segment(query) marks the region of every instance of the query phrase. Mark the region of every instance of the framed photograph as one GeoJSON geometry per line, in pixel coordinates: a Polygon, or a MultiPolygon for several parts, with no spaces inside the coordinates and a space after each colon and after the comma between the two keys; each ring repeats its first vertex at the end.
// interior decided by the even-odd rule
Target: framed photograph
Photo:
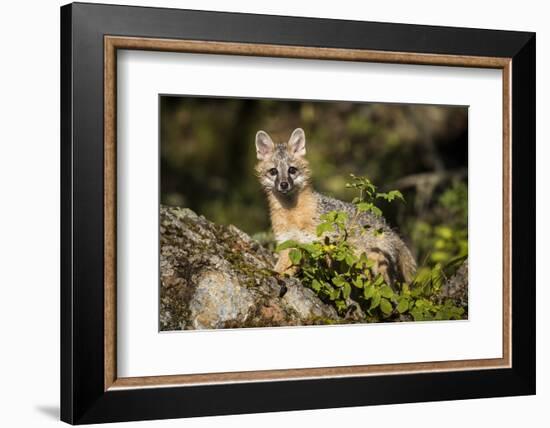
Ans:
{"type": "Polygon", "coordinates": [[[61,420],[76,424],[535,394],[535,39],[533,33],[75,3],[61,7],[61,250],[61,420]]]}

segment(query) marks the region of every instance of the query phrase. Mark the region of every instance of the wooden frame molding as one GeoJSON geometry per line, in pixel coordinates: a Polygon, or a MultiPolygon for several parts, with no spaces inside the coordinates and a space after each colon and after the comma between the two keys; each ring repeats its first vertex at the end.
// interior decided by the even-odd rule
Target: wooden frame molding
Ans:
{"type": "Polygon", "coordinates": [[[309,47],[204,41],[105,36],[104,41],[104,332],[104,390],[152,387],[178,386],[242,382],[251,382],[316,378],[354,377],[386,374],[391,375],[397,374],[505,368],[511,367],[512,327],[511,296],[512,276],[511,253],[512,167],[511,163],[512,63],[511,58],[448,55],[309,47]],[[392,63],[485,68],[501,69],[503,80],[503,293],[503,358],[432,362],[276,370],[122,378],[117,378],[116,357],[116,202],[116,119],[117,49],[123,49],[212,54],[236,55],[392,63]]]}

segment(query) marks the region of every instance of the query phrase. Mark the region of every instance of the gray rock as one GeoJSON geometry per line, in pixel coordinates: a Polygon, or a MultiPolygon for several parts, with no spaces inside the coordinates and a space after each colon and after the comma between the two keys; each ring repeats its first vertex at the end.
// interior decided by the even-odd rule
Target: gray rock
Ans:
{"type": "Polygon", "coordinates": [[[272,270],[276,260],[274,255],[235,226],[223,226],[212,223],[188,209],[162,206],[160,213],[160,265],[161,269],[160,310],[160,330],[204,329],[301,325],[336,323],[343,322],[332,306],[324,304],[312,291],[304,287],[297,279],[278,277],[272,270]]]}
{"type": "Polygon", "coordinates": [[[465,260],[452,277],[442,286],[440,294],[440,300],[444,300],[446,298],[452,299],[457,304],[465,308],[468,304],[468,260],[465,260]]]}
{"type": "Polygon", "coordinates": [[[193,297],[189,303],[190,311],[190,317],[193,328],[197,329],[212,328],[223,328],[226,322],[230,322],[236,320],[241,320],[245,323],[254,304],[254,300],[252,295],[246,287],[242,287],[233,277],[222,271],[203,271],[196,279],[196,287],[193,297]]]}

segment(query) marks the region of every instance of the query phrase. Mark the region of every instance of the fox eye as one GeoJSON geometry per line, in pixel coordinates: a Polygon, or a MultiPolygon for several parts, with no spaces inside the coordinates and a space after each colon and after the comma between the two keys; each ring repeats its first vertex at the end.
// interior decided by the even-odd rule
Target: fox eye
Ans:
{"type": "Polygon", "coordinates": [[[268,171],[269,173],[269,174],[273,176],[277,175],[278,172],[276,168],[272,168],[268,171]]]}
{"type": "Polygon", "coordinates": [[[288,173],[293,175],[294,174],[298,171],[297,170],[295,167],[289,167],[288,172],[288,173]]]}

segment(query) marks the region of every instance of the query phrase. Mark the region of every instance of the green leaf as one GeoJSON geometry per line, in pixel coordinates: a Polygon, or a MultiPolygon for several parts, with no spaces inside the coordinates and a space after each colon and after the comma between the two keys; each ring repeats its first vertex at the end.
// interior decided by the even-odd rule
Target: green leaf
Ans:
{"type": "Polygon", "coordinates": [[[417,308],[415,308],[410,311],[410,312],[413,317],[414,321],[422,321],[425,319],[424,316],[424,312],[421,310],[417,308]]]}
{"type": "Polygon", "coordinates": [[[340,251],[334,254],[334,259],[339,261],[343,261],[346,257],[346,255],[345,251],[340,250],[340,251]]]}
{"type": "Polygon", "coordinates": [[[375,280],[373,285],[377,287],[381,286],[384,282],[384,277],[383,279],[382,275],[378,275],[375,280]]]}
{"type": "Polygon", "coordinates": [[[299,243],[293,240],[287,240],[278,245],[275,250],[277,252],[279,252],[286,249],[293,248],[297,248],[301,245],[299,243]]]}
{"type": "Polygon", "coordinates": [[[409,303],[408,299],[404,298],[401,298],[397,306],[397,310],[399,313],[403,313],[407,311],[409,307],[409,303]]]}
{"type": "Polygon", "coordinates": [[[346,283],[347,285],[347,281],[340,276],[335,276],[337,277],[332,278],[332,282],[335,286],[339,287],[343,287],[346,283]]]}
{"type": "Polygon", "coordinates": [[[319,292],[321,289],[321,283],[316,279],[314,279],[311,283],[311,287],[315,292],[319,292]]]}
{"type": "Polygon", "coordinates": [[[369,211],[376,215],[376,216],[380,216],[382,215],[382,211],[372,203],[370,202],[362,202],[357,204],[356,203],[357,210],[360,212],[365,212],[369,211]]]}
{"type": "Polygon", "coordinates": [[[351,253],[347,253],[345,256],[345,260],[348,265],[348,266],[352,267],[357,261],[357,258],[351,253]]]}
{"type": "Polygon", "coordinates": [[[322,223],[320,223],[316,228],[316,232],[317,236],[320,236],[328,232],[334,232],[334,228],[332,223],[326,222],[322,223]]]}
{"type": "Polygon", "coordinates": [[[296,249],[292,249],[289,253],[289,258],[293,265],[298,265],[300,262],[302,258],[302,254],[300,250],[296,249]]]}
{"type": "Polygon", "coordinates": [[[363,281],[361,277],[357,277],[352,280],[353,285],[357,288],[363,288],[363,281]]]}
{"type": "Polygon", "coordinates": [[[365,286],[363,290],[363,297],[367,300],[372,298],[374,294],[375,290],[376,289],[372,286],[365,286]]]}
{"type": "Polygon", "coordinates": [[[387,298],[391,298],[394,294],[393,290],[387,285],[385,285],[381,287],[380,292],[383,297],[387,298]]]}
{"type": "Polygon", "coordinates": [[[335,218],[335,221],[339,223],[343,223],[347,222],[349,218],[347,213],[343,211],[338,211],[335,218]]]}
{"type": "Polygon", "coordinates": [[[299,247],[308,252],[306,253],[313,254],[317,252],[317,247],[315,244],[309,243],[304,243],[299,245],[299,247]]]}
{"type": "Polygon", "coordinates": [[[373,205],[371,209],[371,212],[377,216],[382,216],[382,211],[377,207],[373,205]]]}
{"type": "Polygon", "coordinates": [[[334,211],[334,210],[321,215],[320,218],[323,222],[327,222],[330,223],[335,221],[338,215],[338,211],[334,211]]]}
{"type": "Polygon", "coordinates": [[[346,282],[343,286],[342,292],[344,299],[348,299],[350,297],[351,291],[351,286],[350,284],[346,282]]]}
{"type": "Polygon", "coordinates": [[[386,201],[391,202],[395,199],[399,199],[403,201],[404,203],[404,198],[401,192],[397,190],[393,190],[387,193],[377,193],[376,197],[379,198],[385,199],[386,201]]]}
{"type": "Polygon", "coordinates": [[[359,212],[363,212],[370,211],[374,205],[371,203],[365,202],[361,202],[357,204],[356,205],[357,209],[359,212]]]}
{"type": "Polygon", "coordinates": [[[379,306],[379,305],[381,301],[381,296],[380,294],[376,289],[372,297],[370,308],[371,310],[374,309],[379,306]]]}
{"type": "Polygon", "coordinates": [[[380,303],[380,308],[382,312],[386,315],[388,315],[392,313],[393,312],[393,308],[390,302],[390,301],[385,298],[381,298],[380,303]]]}

